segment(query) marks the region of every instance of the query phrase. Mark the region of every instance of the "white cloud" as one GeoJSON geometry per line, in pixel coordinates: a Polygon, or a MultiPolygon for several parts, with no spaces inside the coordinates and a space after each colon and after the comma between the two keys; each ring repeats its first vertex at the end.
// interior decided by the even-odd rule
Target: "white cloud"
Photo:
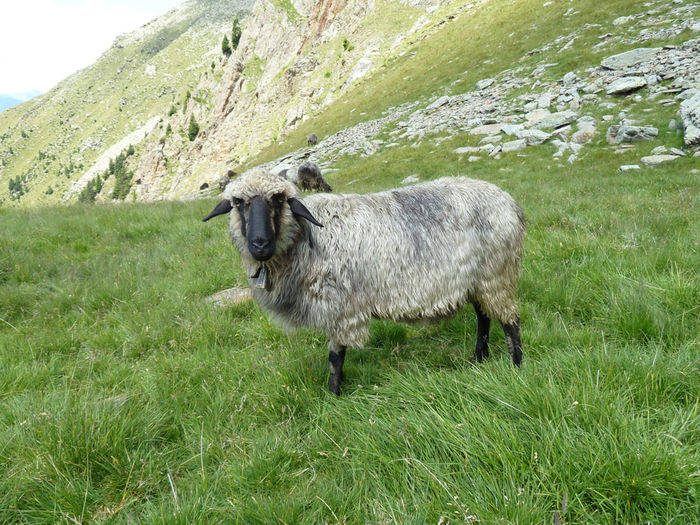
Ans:
{"type": "Polygon", "coordinates": [[[17,93],[36,89],[47,91],[60,81],[76,71],[90,65],[112,44],[117,35],[132,31],[164,12],[163,8],[155,12],[148,2],[139,2],[143,7],[116,6],[104,0],[73,0],[72,5],[65,5],[65,0],[19,0],[3,3],[0,20],[0,93],[17,93]]]}

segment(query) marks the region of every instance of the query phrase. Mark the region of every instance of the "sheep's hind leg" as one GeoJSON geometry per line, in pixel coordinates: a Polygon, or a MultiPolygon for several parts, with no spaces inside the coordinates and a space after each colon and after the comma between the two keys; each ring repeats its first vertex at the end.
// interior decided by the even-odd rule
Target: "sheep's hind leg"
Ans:
{"type": "Polygon", "coordinates": [[[477,337],[475,354],[471,358],[471,362],[482,362],[484,358],[488,357],[489,353],[488,347],[490,328],[490,319],[482,310],[479,304],[475,302],[474,306],[477,317],[477,337]]]}
{"type": "Polygon", "coordinates": [[[520,321],[518,317],[512,324],[501,323],[503,327],[509,351],[514,364],[519,367],[522,361],[522,350],[520,330],[520,321]]]}
{"type": "Polygon", "coordinates": [[[340,395],[340,382],[343,376],[342,369],[345,357],[346,347],[338,344],[332,341],[329,341],[329,369],[330,373],[329,386],[329,390],[336,395],[340,395]]]}

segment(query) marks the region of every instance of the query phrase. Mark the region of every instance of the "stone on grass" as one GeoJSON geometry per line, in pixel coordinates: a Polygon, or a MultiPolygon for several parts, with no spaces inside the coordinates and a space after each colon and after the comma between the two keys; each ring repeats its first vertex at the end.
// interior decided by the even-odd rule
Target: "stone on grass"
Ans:
{"type": "Polygon", "coordinates": [[[518,151],[525,149],[527,145],[526,139],[519,139],[513,141],[502,143],[502,152],[507,153],[511,152],[518,151]]]}
{"type": "Polygon", "coordinates": [[[615,145],[625,143],[639,142],[656,138],[658,135],[658,129],[652,126],[618,125],[620,126],[610,126],[607,133],[606,138],[609,144],[615,145]]]}
{"type": "Polygon", "coordinates": [[[601,66],[607,69],[618,70],[637,65],[642,62],[648,61],[654,58],[657,53],[663,49],[661,48],[638,48],[629,51],[608,57],[601,62],[601,66]]]}
{"type": "Polygon", "coordinates": [[[647,80],[643,77],[632,76],[628,77],[624,77],[617,80],[608,85],[606,92],[609,95],[618,94],[622,94],[637,90],[647,85],[647,80]]]}
{"type": "Polygon", "coordinates": [[[538,145],[543,143],[548,140],[552,136],[550,134],[538,129],[530,129],[528,130],[521,130],[515,133],[515,136],[519,139],[524,139],[528,145],[538,145]]]}
{"type": "Polygon", "coordinates": [[[578,112],[568,110],[558,112],[549,114],[534,124],[533,128],[540,129],[544,129],[551,128],[555,129],[560,128],[577,120],[579,116],[578,112]]]}
{"type": "Polygon", "coordinates": [[[417,174],[413,174],[408,176],[401,181],[402,186],[403,185],[407,184],[411,184],[419,182],[419,177],[417,174]]]}
{"type": "Polygon", "coordinates": [[[666,162],[668,162],[679,158],[678,156],[665,154],[666,155],[657,155],[645,156],[640,159],[643,164],[649,167],[654,167],[666,162]]]}
{"type": "Polygon", "coordinates": [[[680,106],[680,113],[684,130],[684,143],[688,146],[692,146],[700,144],[700,92],[691,98],[682,102],[680,106]]]}
{"type": "Polygon", "coordinates": [[[501,123],[497,123],[495,124],[490,124],[479,126],[470,130],[470,134],[490,135],[494,135],[500,133],[502,129],[505,124],[501,123]]]}
{"type": "Polygon", "coordinates": [[[491,78],[487,78],[479,81],[476,84],[476,90],[481,90],[485,89],[489,87],[495,83],[495,80],[491,78]]]}
{"type": "Polygon", "coordinates": [[[467,146],[468,147],[463,147],[455,149],[454,152],[460,155],[477,153],[481,150],[480,149],[479,147],[475,147],[467,146]]]}
{"type": "Polygon", "coordinates": [[[635,165],[623,165],[619,167],[618,171],[622,172],[626,172],[630,171],[639,170],[641,169],[639,165],[633,164],[635,165]]]}
{"type": "Polygon", "coordinates": [[[439,98],[432,103],[428,106],[427,106],[426,110],[431,110],[436,109],[448,103],[449,101],[449,96],[446,95],[439,98]]]}
{"type": "Polygon", "coordinates": [[[206,298],[205,301],[220,307],[246,302],[252,300],[250,288],[231,288],[216,293],[206,298]]]}

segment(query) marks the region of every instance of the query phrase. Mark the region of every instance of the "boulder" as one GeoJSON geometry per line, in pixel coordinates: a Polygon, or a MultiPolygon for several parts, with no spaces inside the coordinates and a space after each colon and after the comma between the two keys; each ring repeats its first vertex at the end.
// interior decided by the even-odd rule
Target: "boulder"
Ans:
{"type": "Polygon", "coordinates": [[[607,143],[615,145],[625,143],[639,142],[656,138],[658,135],[658,129],[651,126],[641,126],[627,125],[623,124],[618,126],[610,126],[606,136],[607,143]]]}
{"type": "Polygon", "coordinates": [[[659,165],[665,162],[671,161],[680,157],[673,155],[663,154],[665,155],[657,155],[645,156],[640,159],[643,164],[649,167],[654,167],[659,165]]]}
{"type": "Polygon", "coordinates": [[[549,128],[556,129],[567,125],[575,121],[579,118],[579,113],[570,110],[560,111],[561,112],[552,113],[537,122],[533,127],[537,129],[545,129],[549,128]]]}
{"type": "Polygon", "coordinates": [[[481,90],[485,89],[489,87],[495,83],[495,80],[492,78],[486,78],[488,79],[484,79],[477,82],[475,88],[477,90],[481,90]]]}
{"type": "Polygon", "coordinates": [[[634,76],[630,76],[628,77],[624,77],[617,80],[608,85],[606,92],[608,95],[629,93],[646,86],[648,81],[644,77],[634,76]]]}
{"type": "Polygon", "coordinates": [[[507,153],[522,150],[526,148],[527,144],[526,140],[522,139],[512,141],[503,143],[501,152],[507,153]]]}
{"type": "Polygon", "coordinates": [[[638,48],[620,54],[614,55],[605,59],[601,62],[601,66],[607,69],[618,70],[637,65],[638,64],[652,59],[663,48],[638,48]]]}
{"type": "Polygon", "coordinates": [[[694,146],[700,144],[700,93],[695,95],[691,98],[682,102],[680,106],[680,113],[684,130],[684,141],[687,146],[694,146]]]}

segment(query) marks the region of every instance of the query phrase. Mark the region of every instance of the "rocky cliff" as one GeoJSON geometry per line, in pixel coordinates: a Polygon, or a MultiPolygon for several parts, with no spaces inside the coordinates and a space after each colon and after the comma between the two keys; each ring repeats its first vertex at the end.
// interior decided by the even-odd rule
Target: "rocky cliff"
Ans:
{"type": "Polygon", "coordinates": [[[403,41],[419,30],[430,26],[432,21],[452,16],[461,9],[462,3],[436,0],[335,0],[316,2],[309,0],[282,2],[278,0],[258,0],[245,24],[239,47],[227,61],[220,82],[203,76],[184,114],[174,116],[170,123],[173,129],[182,129],[192,116],[204,127],[202,132],[193,143],[176,134],[166,137],[152,137],[138,166],[137,175],[140,181],[135,191],[139,199],[146,200],[181,197],[196,192],[200,186],[244,162],[332,103],[346,90],[386,62],[388,57],[401,52],[403,41]],[[212,107],[206,107],[196,101],[198,92],[212,92],[212,107]]]}

